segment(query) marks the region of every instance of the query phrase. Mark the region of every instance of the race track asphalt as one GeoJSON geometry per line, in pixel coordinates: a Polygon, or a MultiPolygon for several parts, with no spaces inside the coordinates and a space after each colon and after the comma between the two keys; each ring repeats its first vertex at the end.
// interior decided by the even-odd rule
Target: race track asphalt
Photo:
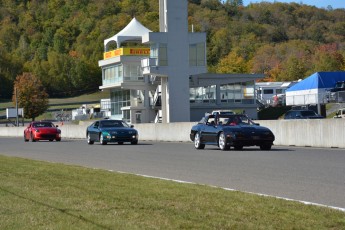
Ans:
{"type": "Polygon", "coordinates": [[[14,156],[51,162],[55,162],[129,173],[216,186],[242,191],[268,195],[309,202],[345,209],[345,149],[313,148],[301,148],[286,146],[273,146],[271,151],[262,151],[257,147],[246,148],[242,151],[220,151],[216,146],[208,146],[203,150],[194,149],[193,143],[159,142],[141,142],[137,145],[123,144],[125,145],[109,144],[104,146],[97,143],[93,145],[88,145],[85,140],[63,140],[59,142],[24,142],[22,138],[6,138],[0,137],[0,155],[14,156]]]}

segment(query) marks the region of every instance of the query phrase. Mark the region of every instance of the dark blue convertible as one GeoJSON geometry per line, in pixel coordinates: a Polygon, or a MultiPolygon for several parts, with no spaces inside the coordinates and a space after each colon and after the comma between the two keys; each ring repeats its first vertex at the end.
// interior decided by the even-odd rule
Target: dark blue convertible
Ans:
{"type": "Polygon", "coordinates": [[[137,130],[133,128],[133,125],[129,125],[125,122],[121,120],[111,120],[108,119],[104,120],[100,120],[95,122],[87,127],[86,134],[88,144],[92,144],[96,141],[99,141],[103,146],[109,142],[117,142],[118,144],[122,144],[125,142],[129,142],[132,144],[138,144],[138,134],[137,130]]]}
{"type": "Polygon", "coordinates": [[[270,150],[273,144],[275,137],[271,130],[256,123],[255,123],[245,115],[241,114],[234,115],[206,115],[198,124],[193,126],[190,133],[190,138],[194,143],[195,149],[204,149],[206,145],[216,145],[222,150],[229,150],[232,145],[235,150],[242,150],[244,146],[259,146],[261,150],[270,150]]]}

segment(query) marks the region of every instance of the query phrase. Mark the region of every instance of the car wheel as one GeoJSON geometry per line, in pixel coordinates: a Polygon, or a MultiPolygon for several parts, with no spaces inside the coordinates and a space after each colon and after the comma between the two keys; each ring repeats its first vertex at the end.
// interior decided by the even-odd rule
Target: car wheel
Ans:
{"type": "Polygon", "coordinates": [[[31,133],[30,138],[31,138],[31,142],[35,142],[36,141],[34,137],[33,133],[31,133]]]}
{"type": "Polygon", "coordinates": [[[197,132],[194,137],[194,145],[196,149],[203,149],[205,148],[205,144],[203,144],[201,143],[200,134],[197,132]]]}
{"type": "Polygon", "coordinates": [[[54,139],[49,139],[50,142],[54,141],[52,140],[54,139]]]}
{"type": "Polygon", "coordinates": [[[236,150],[243,150],[243,146],[241,145],[235,145],[234,148],[236,150]]]}
{"type": "Polygon", "coordinates": [[[89,133],[87,135],[87,143],[90,145],[94,144],[94,141],[92,141],[89,133]]]}
{"type": "Polygon", "coordinates": [[[27,140],[25,133],[24,136],[24,141],[27,142],[30,140],[28,138],[27,140]]]}
{"type": "Polygon", "coordinates": [[[134,141],[132,141],[131,144],[134,145],[138,144],[138,140],[134,141]]]}
{"type": "Polygon", "coordinates": [[[104,139],[103,135],[102,134],[101,132],[99,138],[100,142],[101,145],[106,145],[107,143],[104,139]]]}
{"type": "Polygon", "coordinates": [[[262,144],[264,145],[260,145],[260,149],[263,150],[271,150],[272,145],[270,144],[262,144]]]}
{"type": "Polygon", "coordinates": [[[225,132],[221,132],[219,135],[218,141],[219,147],[221,150],[229,150],[230,148],[230,146],[226,144],[226,139],[224,133],[225,132]]]}
{"type": "Polygon", "coordinates": [[[55,140],[58,142],[62,141],[61,140],[61,138],[55,140]]]}

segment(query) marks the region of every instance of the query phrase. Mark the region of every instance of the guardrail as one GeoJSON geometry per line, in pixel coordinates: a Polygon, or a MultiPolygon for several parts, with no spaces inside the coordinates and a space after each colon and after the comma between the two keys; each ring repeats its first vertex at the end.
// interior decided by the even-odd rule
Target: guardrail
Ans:
{"type": "MultiPolygon", "coordinates": [[[[276,145],[289,146],[299,146],[335,148],[345,148],[345,119],[312,119],[308,120],[258,120],[256,122],[263,126],[270,128],[275,135],[276,139],[274,143],[276,145]]],[[[152,124],[154,123],[140,124],[134,124],[139,133],[139,140],[154,141],[190,142],[189,134],[192,126],[196,124],[195,122],[182,122],[180,123],[170,123],[166,124],[162,123],[152,124]]],[[[82,124],[76,125],[69,124],[60,126],[62,133],[62,138],[72,139],[75,138],[86,138],[86,128],[92,122],[82,122],[82,124]]],[[[0,136],[7,137],[22,137],[23,133],[24,127],[0,127],[0,136]]],[[[57,123],[56,124],[61,125],[61,123],[57,123]]]]}

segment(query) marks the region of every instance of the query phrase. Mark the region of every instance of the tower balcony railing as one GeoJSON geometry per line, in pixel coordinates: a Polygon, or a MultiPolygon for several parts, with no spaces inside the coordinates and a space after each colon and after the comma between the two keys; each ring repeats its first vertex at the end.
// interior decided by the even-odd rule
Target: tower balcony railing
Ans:
{"type": "Polygon", "coordinates": [[[102,85],[104,86],[116,84],[119,84],[127,82],[139,81],[143,82],[144,80],[144,79],[143,75],[132,75],[133,76],[116,77],[118,78],[103,79],[102,81],[102,85]]]}
{"type": "Polygon", "coordinates": [[[167,68],[167,63],[161,60],[161,61],[156,57],[149,57],[147,58],[142,58],[141,61],[142,72],[145,76],[146,75],[150,74],[160,76],[164,76],[168,75],[167,68]]]}
{"type": "Polygon", "coordinates": [[[150,67],[157,67],[158,65],[158,58],[148,57],[146,58],[142,58],[141,61],[141,66],[143,69],[143,71],[148,70],[150,70],[150,67]]]}

